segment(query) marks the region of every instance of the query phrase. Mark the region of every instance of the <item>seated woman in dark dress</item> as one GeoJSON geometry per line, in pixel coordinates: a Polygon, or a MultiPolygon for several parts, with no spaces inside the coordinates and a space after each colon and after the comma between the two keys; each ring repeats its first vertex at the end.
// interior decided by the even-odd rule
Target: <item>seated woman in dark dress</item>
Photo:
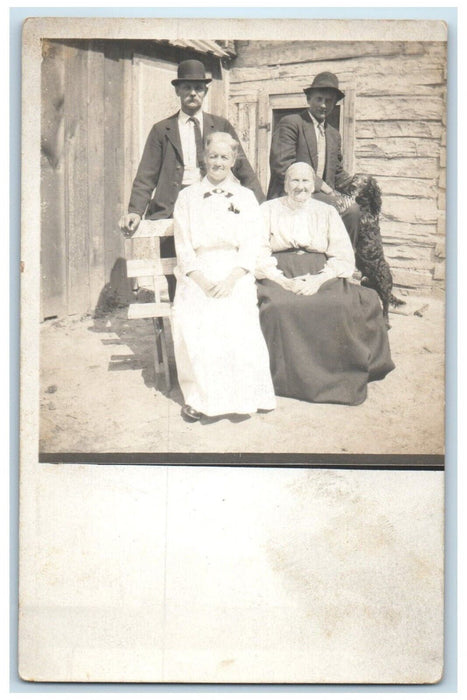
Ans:
{"type": "Polygon", "coordinates": [[[367,382],[383,379],[394,367],[390,353],[387,331],[377,292],[350,282],[355,266],[354,254],[348,234],[335,208],[310,197],[314,188],[314,171],[307,163],[294,163],[287,171],[285,181],[286,196],[266,202],[261,206],[266,224],[266,233],[256,271],[261,325],[269,350],[272,376],[276,394],[319,403],[361,404],[367,397],[367,382]]]}

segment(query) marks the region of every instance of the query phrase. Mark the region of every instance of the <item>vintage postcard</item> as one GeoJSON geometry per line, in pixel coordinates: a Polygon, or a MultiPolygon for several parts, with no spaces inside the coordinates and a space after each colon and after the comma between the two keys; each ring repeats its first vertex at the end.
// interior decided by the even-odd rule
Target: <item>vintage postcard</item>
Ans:
{"type": "Polygon", "coordinates": [[[23,33],[22,292],[20,677],[36,681],[324,683],[436,683],[443,673],[443,581],[447,26],[442,21],[34,18],[26,21],[23,33]]]}

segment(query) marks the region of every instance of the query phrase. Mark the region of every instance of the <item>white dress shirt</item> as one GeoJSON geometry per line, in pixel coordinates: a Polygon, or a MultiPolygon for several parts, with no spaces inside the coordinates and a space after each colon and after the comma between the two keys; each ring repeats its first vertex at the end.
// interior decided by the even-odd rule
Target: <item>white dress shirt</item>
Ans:
{"type": "Polygon", "coordinates": [[[201,180],[201,175],[197,160],[196,143],[195,139],[194,124],[190,119],[194,116],[199,122],[201,133],[203,136],[203,113],[201,109],[195,115],[189,115],[180,110],[178,118],[178,123],[184,162],[184,170],[182,182],[182,186],[190,185],[201,180]]]}
{"type": "Polygon", "coordinates": [[[324,129],[324,121],[320,123],[316,120],[314,116],[309,112],[313,124],[315,129],[316,138],[318,151],[318,165],[316,173],[319,178],[323,179],[324,170],[325,166],[326,150],[326,141],[324,129]]]}

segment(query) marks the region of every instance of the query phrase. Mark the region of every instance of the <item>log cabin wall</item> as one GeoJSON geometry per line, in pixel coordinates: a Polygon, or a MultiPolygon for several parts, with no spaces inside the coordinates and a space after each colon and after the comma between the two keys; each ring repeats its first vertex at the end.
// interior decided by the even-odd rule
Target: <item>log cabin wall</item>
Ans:
{"type": "Polygon", "coordinates": [[[302,91],[320,71],[333,71],[347,95],[341,106],[341,130],[344,146],[344,165],[349,171],[375,175],[382,189],[383,199],[381,226],[386,256],[391,267],[396,285],[417,293],[424,293],[444,284],[444,251],[446,172],[445,150],[446,44],[422,42],[289,42],[237,41],[236,55],[229,72],[230,87],[229,116],[238,129],[241,140],[265,187],[269,179],[268,157],[274,110],[307,104],[302,91]]]}
{"type": "MultiPolygon", "coordinates": [[[[41,317],[46,318],[94,312],[116,304],[126,304],[130,298],[130,289],[126,274],[126,255],[129,248],[118,227],[118,220],[127,207],[132,182],[140,156],[141,143],[133,139],[139,125],[153,122],[171,115],[167,113],[144,114],[144,109],[158,109],[158,100],[173,94],[170,78],[175,76],[178,61],[188,58],[201,58],[213,77],[209,98],[210,109],[219,114],[225,113],[226,97],[219,58],[203,55],[196,51],[144,41],[78,40],[68,41],[44,40],[42,49],[41,116],[41,317]],[[142,60],[147,60],[146,73],[139,69],[142,60]],[[151,90],[154,94],[149,101],[145,97],[151,90]]],[[[159,109],[166,110],[166,101],[159,109]]]]}

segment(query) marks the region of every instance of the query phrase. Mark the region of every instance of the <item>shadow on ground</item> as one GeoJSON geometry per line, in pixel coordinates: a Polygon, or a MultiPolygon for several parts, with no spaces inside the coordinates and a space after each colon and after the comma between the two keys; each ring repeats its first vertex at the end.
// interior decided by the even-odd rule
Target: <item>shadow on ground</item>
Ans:
{"type": "Polygon", "coordinates": [[[168,392],[163,377],[156,375],[154,364],[154,339],[152,319],[128,320],[128,304],[133,303],[150,303],[154,301],[154,291],[143,287],[133,289],[133,283],[127,278],[125,258],[119,258],[115,263],[111,273],[109,282],[101,291],[93,316],[93,325],[88,328],[91,333],[116,334],[116,338],[102,338],[101,342],[105,345],[115,346],[116,352],[111,355],[108,370],[114,372],[133,370],[140,370],[145,386],[156,390],[179,405],[183,405],[183,398],[178,383],[170,327],[168,341],[170,371],[172,387],[168,392]],[[117,352],[120,347],[123,352],[117,352]]]}

